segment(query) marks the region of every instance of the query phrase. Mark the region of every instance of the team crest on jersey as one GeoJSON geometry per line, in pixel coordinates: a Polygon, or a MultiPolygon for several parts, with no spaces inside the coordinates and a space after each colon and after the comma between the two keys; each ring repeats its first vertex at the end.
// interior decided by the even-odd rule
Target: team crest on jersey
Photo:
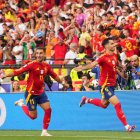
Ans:
{"type": "Polygon", "coordinates": [[[42,70],[41,69],[40,74],[43,74],[44,72],[44,70],[42,70]]]}

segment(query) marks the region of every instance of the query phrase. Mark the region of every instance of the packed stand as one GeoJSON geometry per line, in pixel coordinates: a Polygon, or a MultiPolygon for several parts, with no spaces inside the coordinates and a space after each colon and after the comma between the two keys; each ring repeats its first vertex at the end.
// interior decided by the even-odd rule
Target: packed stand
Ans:
{"type": "MultiPolygon", "coordinates": [[[[126,66],[126,71],[131,77],[126,81],[118,76],[118,84],[117,89],[140,89],[139,65],[140,29],[140,1],[138,0],[75,0],[0,0],[0,60],[1,64],[6,66],[16,64],[18,65],[27,63],[34,58],[36,47],[46,47],[46,61],[51,64],[60,65],[68,65],[73,64],[82,65],[88,63],[87,60],[92,61],[98,58],[100,55],[104,53],[104,47],[101,45],[103,40],[108,37],[113,37],[117,44],[116,52],[122,64],[126,66]],[[135,57],[138,64],[134,66],[134,65],[135,57]]],[[[71,67],[65,71],[65,75],[59,68],[58,73],[64,76],[70,76],[72,83],[73,90],[79,89],[82,83],[80,82],[83,74],[87,73],[90,75],[93,86],[94,84],[94,89],[98,89],[97,84],[99,76],[99,69],[98,67],[91,70],[78,73],[71,67]]],[[[1,70],[7,72],[11,71],[12,69],[1,70]]],[[[66,90],[67,88],[63,87],[62,89],[66,90]]]]}

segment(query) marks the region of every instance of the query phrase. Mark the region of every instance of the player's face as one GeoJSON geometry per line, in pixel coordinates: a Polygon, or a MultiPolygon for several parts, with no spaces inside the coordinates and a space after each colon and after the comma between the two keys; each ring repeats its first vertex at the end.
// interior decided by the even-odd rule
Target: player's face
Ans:
{"type": "Polygon", "coordinates": [[[40,62],[42,62],[44,59],[44,51],[42,49],[38,50],[40,49],[36,50],[36,60],[40,62]]]}
{"type": "Polygon", "coordinates": [[[112,40],[109,40],[109,42],[107,46],[107,49],[112,52],[114,52],[117,44],[112,40]]]}

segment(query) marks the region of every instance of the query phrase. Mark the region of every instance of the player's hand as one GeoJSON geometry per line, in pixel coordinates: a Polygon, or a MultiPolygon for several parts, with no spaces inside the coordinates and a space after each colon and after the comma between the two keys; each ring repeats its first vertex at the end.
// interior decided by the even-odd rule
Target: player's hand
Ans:
{"type": "Polygon", "coordinates": [[[82,71],[82,65],[79,66],[74,68],[75,71],[82,71]]]}
{"type": "Polygon", "coordinates": [[[7,77],[5,74],[2,74],[0,77],[0,79],[3,79],[7,77]]]}

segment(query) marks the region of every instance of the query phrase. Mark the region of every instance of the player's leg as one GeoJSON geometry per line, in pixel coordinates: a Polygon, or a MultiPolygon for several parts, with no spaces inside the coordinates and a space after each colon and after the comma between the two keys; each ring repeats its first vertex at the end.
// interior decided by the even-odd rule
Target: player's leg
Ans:
{"type": "Polygon", "coordinates": [[[47,128],[48,129],[51,117],[51,110],[50,103],[48,99],[48,98],[44,92],[39,98],[38,103],[40,106],[44,111],[43,126],[43,128],[41,136],[53,136],[51,135],[47,132],[47,128]]]}
{"type": "Polygon", "coordinates": [[[108,99],[107,101],[104,97],[104,92],[102,91],[104,91],[101,87],[100,90],[102,94],[102,99],[96,98],[88,98],[85,96],[83,96],[80,103],[80,107],[81,107],[85,104],[87,103],[92,104],[99,107],[103,108],[107,108],[107,107],[109,104],[108,99]]]}
{"type": "Polygon", "coordinates": [[[112,92],[113,97],[112,95],[109,99],[109,102],[113,105],[116,112],[116,114],[119,119],[126,129],[126,130],[130,132],[134,130],[135,128],[134,124],[133,126],[130,126],[127,121],[124,113],[122,109],[121,104],[119,100],[116,95],[114,95],[114,91],[113,93],[111,89],[110,92],[112,92]]]}
{"type": "Polygon", "coordinates": [[[88,103],[93,104],[96,106],[100,107],[105,109],[105,107],[106,109],[109,104],[108,100],[103,99],[93,98],[94,99],[90,99],[89,98],[88,103]]]}
{"type": "Polygon", "coordinates": [[[107,108],[107,107],[109,104],[108,100],[96,98],[88,98],[85,96],[83,96],[80,103],[80,107],[81,107],[85,104],[87,103],[92,104],[99,107],[104,108],[104,109],[107,108]]]}
{"type": "Polygon", "coordinates": [[[22,99],[19,100],[15,102],[16,107],[17,106],[20,106],[25,114],[30,118],[32,119],[36,119],[37,117],[37,111],[36,110],[37,104],[34,98],[34,96],[33,96],[27,92],[25,93],[25,97],[27,105],[24,104],[24,100],[22,99]]]}

